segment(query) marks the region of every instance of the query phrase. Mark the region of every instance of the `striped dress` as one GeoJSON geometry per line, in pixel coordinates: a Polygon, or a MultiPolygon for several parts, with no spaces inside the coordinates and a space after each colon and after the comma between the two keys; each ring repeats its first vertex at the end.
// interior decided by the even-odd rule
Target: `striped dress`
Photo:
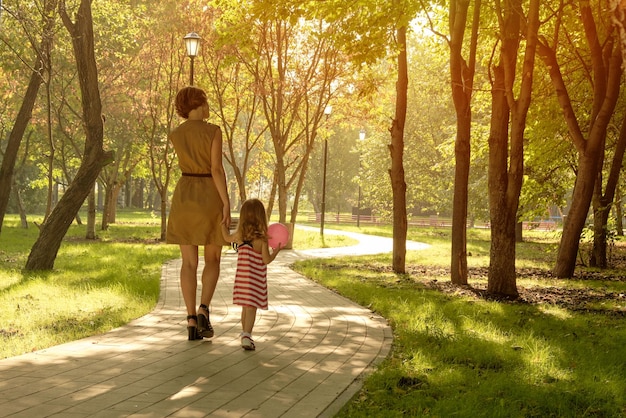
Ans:
{"type": "Polygon", "coordinates": [[[268,309],[267,272],[267,267],[264,263],[260,253],[255,252],[250,242],[245,242],[237,247],[238,256],[233,295],[233,303],[237,305],[255,307],[259,309],[268,309]]]}

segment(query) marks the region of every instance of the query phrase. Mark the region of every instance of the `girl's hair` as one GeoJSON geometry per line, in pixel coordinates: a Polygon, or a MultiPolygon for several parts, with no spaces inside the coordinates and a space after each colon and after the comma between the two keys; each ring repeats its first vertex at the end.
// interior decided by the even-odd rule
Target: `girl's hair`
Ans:
{"type": "Polygon", "coordinates": [[[240,210],[240,217],[238,227],[242,241],[251,241],[255,239],[267,239],[267,233],[268,227],[266,213],[263,203],[257,199],[249,199],[244,202],[240,210]]]}
{"type": "Polygon", "coordinates": [[[175,107],[178,115],[185,119],[189,118],[189,113],[193,110],[207,103],[207,97],[205,92],[199,88],[190,86],[182,89],[178,92],[175,101],[175,107]]]}

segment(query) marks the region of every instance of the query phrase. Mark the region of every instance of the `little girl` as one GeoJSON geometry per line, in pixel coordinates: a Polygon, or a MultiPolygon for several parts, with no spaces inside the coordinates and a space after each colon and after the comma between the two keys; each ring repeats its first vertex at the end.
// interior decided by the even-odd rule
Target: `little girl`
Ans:
{"type": "Polygon", "coordinates": [[[238,253],[237,268],[233,293],[233,303],[242,306],[241,321],[243,331],[241,335],[241,346],[246,350],[255,350],[255,345],[251,335],[255,320],[257,309],[268,309],[267,276],[267,265],[273,261],[284,245],[280,245],[270,254],[267,235],[268,227],[266,213],[263,203],[257,199],[249,199],[244,202],[241,208],[238,226],[235,232],[231,235],[226,225],[222,223],[222,233],[225,240],[235,244],[238,253]]]}

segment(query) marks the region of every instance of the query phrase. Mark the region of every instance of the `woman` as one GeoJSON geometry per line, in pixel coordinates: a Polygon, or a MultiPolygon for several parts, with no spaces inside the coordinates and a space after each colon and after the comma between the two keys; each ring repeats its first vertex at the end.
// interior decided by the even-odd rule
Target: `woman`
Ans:
{"type": "Polygon", "coordinates": [[[210,322],[208,309],[218,281],[220,270],[221,247],[228,244],[222,237],[221,224],[230,227],[230,204],[227,190],[225,173],[222,161],[222,137],[220,127],[203,121],[209,116],[209,108],[205,91],[195,87],[186,87],[178,92],[175,103],[177,114],[186,120],[169,134],[169,138],[173,145],[177,154],[182,175],[176,186],[172,199],[167,228],[166,242],[180,245],[182,264],[180,275],[181,288],[187,311],[188,340],[211,338],[215,334],[210,322]],[[198,246],[204,246],[204,258],[205,264],[202,274],[202,286],[199,310],[196,310],[196,303],[198,256],[198,246]]]}

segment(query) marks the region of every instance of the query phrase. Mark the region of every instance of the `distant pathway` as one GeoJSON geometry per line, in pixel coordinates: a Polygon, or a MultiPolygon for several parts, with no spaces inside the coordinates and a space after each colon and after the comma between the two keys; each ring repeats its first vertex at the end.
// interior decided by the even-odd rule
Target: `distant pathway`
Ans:
{"type": "MultiPolygon", "coordinates": [[[[392,238],[383,237],[351,232],[329,229],[324,229],[324,234],[333,235],[343,235],[358,241],[358,245],[333,248],[324,248],[296,251],[294,252],[302,257],[319,258],[323,258],[341,256],[369,255],[387,253],[393,252],[393,242],[392,238]]],[[[407,250],[424,250],[431,245],[413,241],[407,241],[406,246],[407,250]]],[[[304,226],[297,226],[298,229],[319,231],[319,228],[304,226]]]]}

